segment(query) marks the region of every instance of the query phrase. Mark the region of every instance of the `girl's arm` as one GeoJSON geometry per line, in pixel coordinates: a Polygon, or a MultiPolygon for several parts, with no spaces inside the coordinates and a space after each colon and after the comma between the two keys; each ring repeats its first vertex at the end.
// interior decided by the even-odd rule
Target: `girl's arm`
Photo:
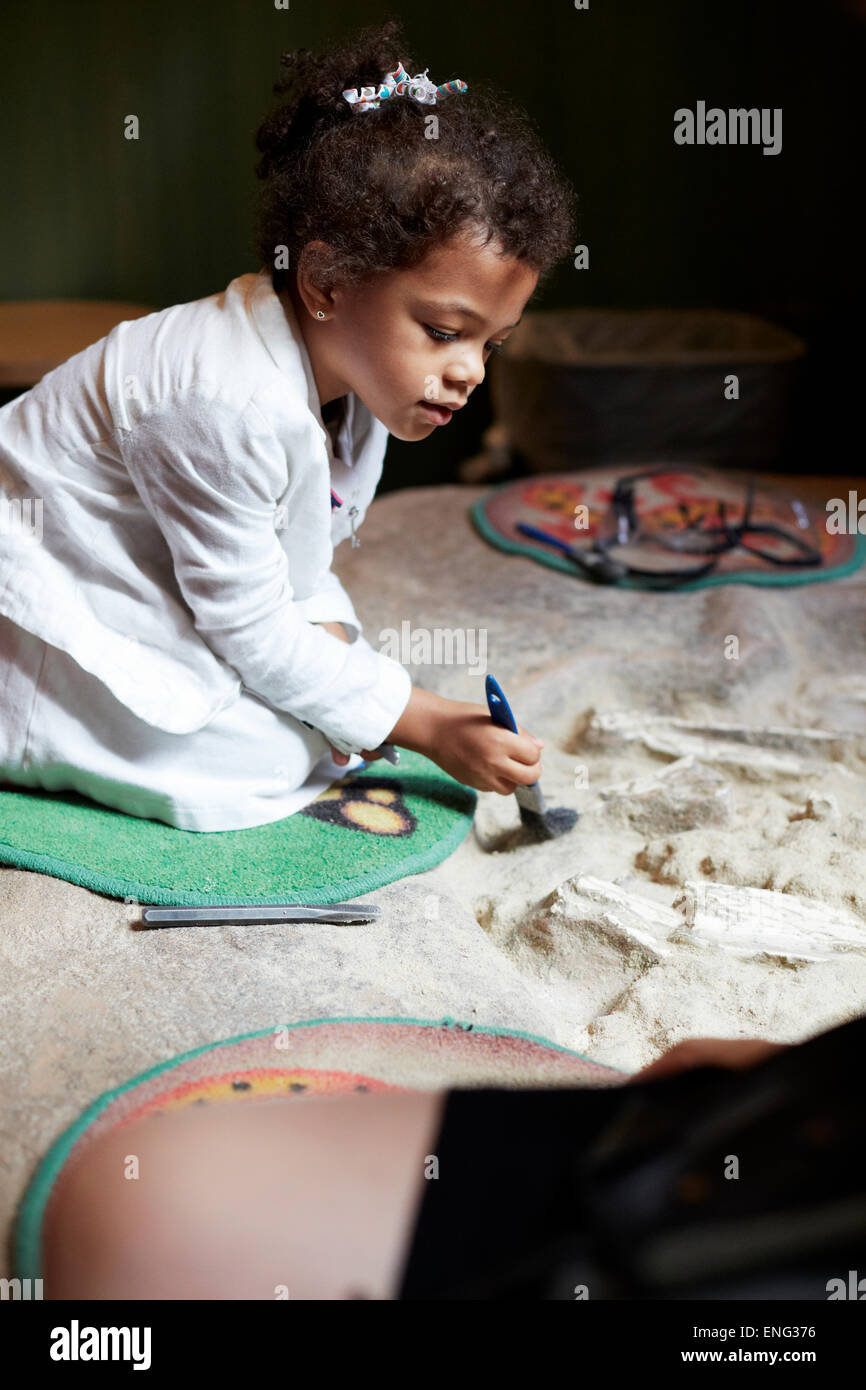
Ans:
{"type": "MultiPolygon", "coordinates": [[[[318,622],[313,625],[321,627],[348,644],[349,639],[342,624],[338,622],[318,622]]],[[[333,760],[339,765],[345,765],[349,760],[349,755],[329,744],[333,760]]],[[[371,760],[382,755],[374,754],[370,751],[364,753],[365,758],[371,760]]]]}
{"type": "MultiPolygon", "coordinates": [[[[419,687],[413,685],[407,705],[387,741],[432,758],[459,780],[466,780],[473,775],[472,747],[461,755],[458,750],[468,731],[473,742],[496,736],[487,709],[481,706],[456,702],[419,687]],[[448,761],[448,744],[454,745],[455,755],[453,761],[448,761]]],[[[534,739],[521,728],[520,735],[524,741],[523,750],[527,764],[533,765],[539,754],[524,740],[531,738],[534,745],[543,746],[543,740],[534,739]]],[[[505,794],[512,793],[517,783],[499,778],[497,782],[488,782],[487,788],[505,794]]],[[[337,622],[317,623],[345,642],[349,641],[341,624],[337,622]]],[[[339,766],[347,763],[349,757],[330,745],[334,760],[339,766]]],[[[368,762],[382,756],[373,750],[362,750],[362,755],[368,762]]],[[[479,785],[477,780],[470,785],[479,785]]]]}
{"type": "MultiPolygon", "coordinates": [[[[409,701],[389,740],[411,750],[426,753],[436,741],[435,732],[441,717],[453,703],[442,697],[418,687],[413,687],[409,701]]],[[[341,623],[337,622],[316,623],[343,641],[348,643],[349,639],[341,623]]],[[[330,745],[335,762],[342,765],[348,762],[348,756],[330,745]]],[[[369,761],[381,756],[372,750],[363,750],[363,757],[369,761]]]]}
{"type": "MultiPolygon", "coordinates": [[[[344,754],[360,753],[365,758],[384,742],[393,742],[432,759],[453,779],[476,789],[511,794],[518,784],[529,785],[540,778],[539,745],[521,729],[517,735],[494,724],[486,706],[450,700],[413,686],[409,670],[361,639],[350,643],[319,627],[307,600],[294,601],[287,554],[276,531],[278,510],[290,479],[291,460],[253,399],[241,404],[209,383],[170,387],[151,408],[143,407],[121,439],[122,456],[131,480],[157,524],[170,551],[175,579],[198,636],[241,677],[245,687],[322,733],[329,744],[344,754]]],[[[166,632],[167,653],[181,664],[189,632],[166,632]]]]}
{"type": "Polygon", "coordinates": [[[318,622],[313,625],[321,627],[344,642],[349,643],[349,639],[341,622],[318,622]]]}
{"type": "MultiPolygon", "coordinates": [[[[295,604],[287,554],[277,533],[278,510],[291,478],[292,460],[253,400],[241,406],[211,383],[197,382],[167,390],[156,403],[139,411],[122,440],[123,459],[132,482],[159,527],[171,553],[174,575],[199,637],[241,677],[245,686],[274,706],[321,730],[330,744],[349,754],[384,742],[411,694],[411,676],[399,662],[361,642],[347,643],[319,630],[306,599],[295,604]]],[[[166,645],[181,663],[188,634],[167,632],[166,645]]]]}

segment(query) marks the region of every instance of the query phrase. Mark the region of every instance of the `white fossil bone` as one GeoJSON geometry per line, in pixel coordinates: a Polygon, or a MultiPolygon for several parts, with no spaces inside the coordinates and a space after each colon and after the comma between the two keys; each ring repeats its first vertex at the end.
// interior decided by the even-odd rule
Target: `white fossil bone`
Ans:
{"type": "Polygon", "coordinates": [[[701,883],[687,882],[683,892],[673,905],[683,913],[683,925],[673,939],[716,948],[741,957],[772,956],[790,960],[817,961],[831,959],[840,952],[866,952],[866,922],[853,914],[806,900],[793,895],[753,887],[730,885],[712,882],[701,883]]]}

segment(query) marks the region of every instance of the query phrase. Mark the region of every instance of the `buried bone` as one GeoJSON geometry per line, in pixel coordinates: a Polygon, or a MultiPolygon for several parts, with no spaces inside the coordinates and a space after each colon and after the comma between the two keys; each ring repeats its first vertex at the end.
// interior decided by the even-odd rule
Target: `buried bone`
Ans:
{"type": "Polygon", "coordinates": [[[766,956],[796,961],[819,961],[833,959],[839,952],[866,951],[866,922],[853,914],[788,894],[752,887],[735,886],[713,882],[701,883],[687,882],[683,891],[673,905],[683,913],[683,926],[671,936],[673,941],[691,941],[701,946],[715,948],[744,958],[766,956]]]}
{"type": "Polygon", "coordinates": [[[625,711],[613,711],[593,715],[587,726],[585,737],[588,746],[609,747],[636,742],[643,744],[649,751],[676,758],[692,755],[704,762],[728,764],[760,774],[803,773],[817,758],[835,762],[849,751],[857,753],[861,742],[855,734],[832,730],[775,726],[756,726],[710,721],[687,720],[625,711]]]}
{"type": "Polygon", "coordinates": [[[605,803],[608,817],[631,826],[636,830],[651,836],[672,834],[705,826],[730,826],[733,820],[734,808],[733,789],[727,779],[713,767],[706,766],[690,755],[677,760],[658,773],[647,777],[633,779],[621,785],[600,790],[600,799],[605,803]]]}

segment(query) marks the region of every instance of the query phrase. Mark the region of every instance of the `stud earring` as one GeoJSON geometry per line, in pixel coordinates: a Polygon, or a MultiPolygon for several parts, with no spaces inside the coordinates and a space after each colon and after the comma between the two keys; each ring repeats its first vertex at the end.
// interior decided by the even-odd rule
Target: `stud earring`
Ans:
{"type": "Polygon", "coordinates": [[[322,320],[326,317],[324,311],[318,310],[316,315],[318,320],[322,320]]]}

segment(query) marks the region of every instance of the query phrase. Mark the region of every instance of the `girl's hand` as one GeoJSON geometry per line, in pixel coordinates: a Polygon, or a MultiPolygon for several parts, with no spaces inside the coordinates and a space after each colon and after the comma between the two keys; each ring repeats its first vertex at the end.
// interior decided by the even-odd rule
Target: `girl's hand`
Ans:
{"type": "MultiPolygon", "coordinates": [[[[519,726],[516,734],[495,724],[486,705],[454,701],[414,687],[405,711],[386,741],[423,753],[456,780],[477,790],[495,791],[503,795],[512,795],[518,785],[532,785],[541,775],[540,750],[545,744],[519,726]]],[[[339,623],[321,623],[327,630],[347,642],[347,636],[339,623]]],[[[348,756],[331,747],[332,757],[342,767],[349,761],[348,756]]],[[[370,762],[381,756],[374,750],[362,750],[362,757],[370,762]]]]}
{"type": "Polygon", "coordinates": [[[451,702],[452,708],[445,716],[435,748],[431,755],[438,765],[457,780],[478,790],[496,792],[502,795],[512,795],[519,785],[529,785],[539,780],[541,773],[541,749],[544,744],[518,725],[518,732],[514,733],[495,724],[491,718],[488,707],[462,702],[451,702]]]}
{"type": "Polygon", "coordinates": [[[513,733],[495,724],[486,705],[450,700],[415,688],[406,711],[390,737],[391,741],[421,752],[458,781],[475,789],[509,795],[520,785],[530,785],[541,776],[540,750],[544,744],[522,728],[513,733]]]}
{"type": "Polygon", "coordinates": [[[322,626],[326,630],[344,642],[348,644],[349,640],[344,628],[341,623],[335,621],[331,622],[319,622],[312,625],[322,626]]]}
{"type": "MultiPolygon", "coordinates": [[[[349,762],[349,756],[340,750],[335,749],[330,743],[329,746],[334,762],[341,766],[343,766],[349,762]]],[[[373,761],[382,757],[384,755],[374,750],[361,750],[361,756],[368,762],[373,761]]]]}

